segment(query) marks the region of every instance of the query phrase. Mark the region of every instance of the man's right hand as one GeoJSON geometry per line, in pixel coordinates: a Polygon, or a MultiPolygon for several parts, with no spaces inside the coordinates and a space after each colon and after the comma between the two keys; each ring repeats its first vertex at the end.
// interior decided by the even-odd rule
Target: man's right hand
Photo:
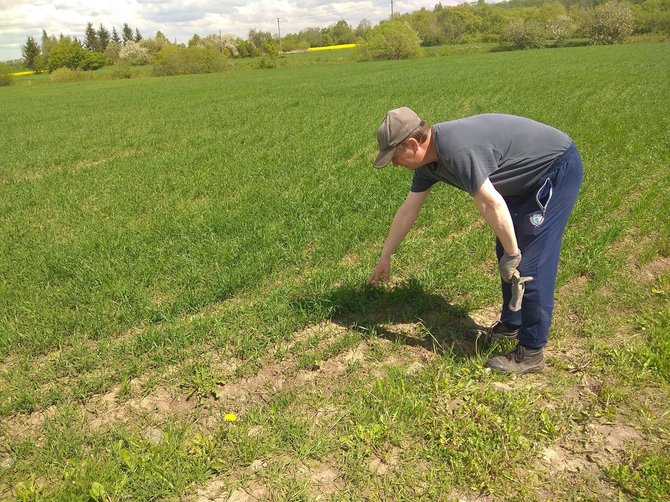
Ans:
{"type": "Polygon", "coordinates": [[[390,260],[380,259],[376,266],[374,271],[368,279],[368,283],[373,285],[377,285],[381,281],[388,282],[390,277],[390,260]]]}

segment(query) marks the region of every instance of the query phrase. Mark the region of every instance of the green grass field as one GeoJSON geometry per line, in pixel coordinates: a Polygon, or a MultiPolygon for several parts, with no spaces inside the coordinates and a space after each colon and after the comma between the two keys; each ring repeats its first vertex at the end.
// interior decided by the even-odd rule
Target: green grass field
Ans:
{"type": "Polygon", "coordinates": [[[347,60],[199,76],[105,80],[46,85],[45,76],[0,90],[3,125],[0,140],[0,498],[27,500],[335,500],[635,500],[659,500],[670,496],[670,223],[670,85],[670,52],[666,43],[443,56],[396,62],[358,63],[347,60]],[[395,255],[393,285],[376,290],[366,286],[393,214],[408,192],[411,175],[403,169],[375,170],[376,129],[387,109],[408,105],[432,123],[486,111],[524,115],[565,130],[575,140],[585,163],[585,183],[564,241],[548,370],[537,376],[509,377],[487,373],[481,365],[496,348],[473,347],[460,337],[471,323],[495,320],[499,288],[492,236],[466,194],[445,186],[434,189],[414,229],[395,255]]]}

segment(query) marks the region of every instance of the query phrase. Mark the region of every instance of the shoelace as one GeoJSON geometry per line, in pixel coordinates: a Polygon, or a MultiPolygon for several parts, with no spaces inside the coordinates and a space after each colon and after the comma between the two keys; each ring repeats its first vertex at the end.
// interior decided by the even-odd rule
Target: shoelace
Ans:
{"type": "Polygon", "coordinates": [[[499,325],[502,325],[502,322],[498,320],[489,328],[489,334],[491,335],[495,333],[499,325]]]}
{"type": "Polygon", "coordinates": [[[507,353],[505,356],[509,361],[513,360],[517,363],[518,363],[522,362],[524,355],[523,347],[517,345],[514,349],[507,353]]]}

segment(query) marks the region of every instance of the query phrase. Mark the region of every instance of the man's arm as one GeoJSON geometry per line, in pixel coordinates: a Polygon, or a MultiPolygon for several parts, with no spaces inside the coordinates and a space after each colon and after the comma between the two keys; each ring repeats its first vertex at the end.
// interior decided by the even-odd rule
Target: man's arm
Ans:
{"type": "Polygon", "coordinates": [[[508,208],[502,196],[494,187],[488,178],[482,185],[473,195],[481,216],[487,221],[500,241],[506,253],[510,255],[517,255],[520,251],[518,246],[511,216],[508,208]]]}
{"type": "Polygon", "coordinates": [[[482,216],[492,228],[503,246],[504,252],[499,261],[498,265],[502,280],[509,283],[520,276],[517,269],[521,262],[522,258],[518,245],[509,209],[500,193],[496,191],[488,178],[473,195],[482,216]]]}
{"type": "Polygon", "coordinates": [[[416,220],[423,204],[430,192],[430,189],[420,193],[410,192],[403,203],[396,212],[387,237],[378,263],[373,273],[368,280],[369,283],[375,284],[382,280],[388,282],[390,275],[390,259],[392,254],[407,234],[416,220]]]}

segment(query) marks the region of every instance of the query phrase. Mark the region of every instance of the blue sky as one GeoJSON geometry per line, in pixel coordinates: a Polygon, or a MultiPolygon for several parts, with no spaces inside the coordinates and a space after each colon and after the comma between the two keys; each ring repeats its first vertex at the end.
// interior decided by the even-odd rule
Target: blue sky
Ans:
{"type": "MultiPolygon", "coordinates": [[[[195,33],[204,36],[214,33],[230,33],[245,38],[251,28],[277,33],[277,17],[283,34],[295,33],[307,27],[326,27],[343,18],[355,28],[362,19],[367,19],[374,25],[391,14],[391,0],[358,0],[344,1],[305,0],[295,1],[273,0],[111,0],[106,2],[85,0],[35,0],[28,2],[20,0],[0,0],[0,60],[17,59],[21,57],[21,48],[29,35],[39,38],[43,28],[50,34],[74,35],[82,39],[86,23],[91,22],[97,28],[101,22],[109,31],[115,26],[119,34],[124,23],[128,23],[133,29],[137,27],[145,38],[152,36],[160,29],[170,40],[185,43],[195,33]]],[[[438,0],[394,0],[394,13],[405,13],[424,8],[432,10],[438,0]]],[[[463,0],[442,0],[442,5],[456,5],[463,0]]]]}

